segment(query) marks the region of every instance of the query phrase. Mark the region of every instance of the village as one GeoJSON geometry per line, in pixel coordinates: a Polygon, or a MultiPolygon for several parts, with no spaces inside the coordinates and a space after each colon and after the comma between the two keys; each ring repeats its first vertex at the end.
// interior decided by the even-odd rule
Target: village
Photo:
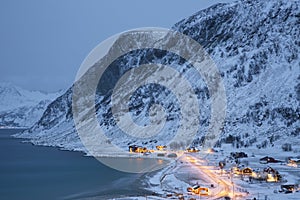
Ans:
{"type": "MultiPolygon", "coordinates": [[[[190,147],[183,151],[170,151],[166,145],[156,146],[156,149],[148,149],[145,147],[135,145],[131,145],[128,152],[146,156],[155,156],[160,158],[164,157],[174,159],[176,163],[173,172],[180,174],[181,170],[188,178],[180,178],[184,183],[177,185],[168,183],[161,192],[159,196],[172,199],[187,199],[191,200],[200,199],[232,199],[236,200],[240,199],[255,200],[261,199],[265,200],[282,199],[294,199],[287,196],[281,196],[292,194],[300,196],[300,186],[295,178],[299,177],[300,169],[299,171],[300,160],[300,156],[280,156],[280,158],[275,158],[269,154],[261,155],[249,154],[246,150],[233,152],[225,151],[220,148],[210,148],[204,151],[195,147],[190,147]],[[278,195],[278,199],[273,197],[278,195]],[[259,187],[260,190],[254,189],[259,187]],[[293,177],[295,173],[297,177],[293,177]],[[194,178],[198,176],[201,178],[194,178]]],[[[281,149],[287,155],[291,152],[291,148],[289,144],[284,144],[281,149]]],[[[167,182],[166,172],[160,176],[160,183],[167,182]]]]}

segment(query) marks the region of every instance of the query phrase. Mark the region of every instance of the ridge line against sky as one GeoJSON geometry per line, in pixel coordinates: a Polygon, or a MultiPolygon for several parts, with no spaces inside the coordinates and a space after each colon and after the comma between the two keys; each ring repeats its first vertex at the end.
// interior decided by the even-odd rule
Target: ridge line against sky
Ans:
{"type": "Polygon", "coordinates": [[[71,85],[75,78],[76,73],[81,63],[90,51],[99,43],[112,35],[131,29],[141,27],[160,27],[169,28],[177,22],[184,18],[188,17],[195,13],[216,3],[223,2],[233,2],[233,0],[206,0],[192,1],[166,0],[162,1],[156,0],[149,1],[133,0],[117,0],[103,1],[91,0],[87,1],[81,0],[47,0],[43,1],[35,0],[22,1],[12,0],[4,0],[0,2],[0,42],[1,46],[0,51],[1,67],[0,82],[11,82],[26,89],[52,92],[67,88],[71,85]]]}

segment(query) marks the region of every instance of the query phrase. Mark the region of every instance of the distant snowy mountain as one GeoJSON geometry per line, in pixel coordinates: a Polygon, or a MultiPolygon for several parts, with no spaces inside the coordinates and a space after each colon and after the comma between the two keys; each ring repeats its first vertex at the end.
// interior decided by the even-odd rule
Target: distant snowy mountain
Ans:
{"type": "Polygon", "coordinates": [[[39,91],[31,91],[23,89],[10,83],[0,83],[0,126],[7,127],[30,127],[40,119],[48,105],[60,94],[59,92],[46,94],[39,91]]]}
{"type": "MultiPolygon", "coordinates": [[[[185,34],[199,42],[215,61],[224,80],[227,97],[227,116],[225,126],[219,142],[233,142],[237,146],[245,146],[256,145],[260,148],[285,141],[289,141],[296,144],[298,140],[292,140],[300,137],[300,42],[300,2],[296,0],[285,1],[281,0],[242,0],[233,3],[225,4],[217,4],[207,9],[201,11],[175,24],[173,29],[185,34]]],[[[96,107],[100,125],[108,130],[107,134],[113,142],[124,147],[131,143],[138,143],[150,146],[167,143],[176,129],[180,119],[176,102],[171,103],[173,98],[169,91],[161,87],[150,85],[138,90],[130,104],[133,117],[139,120],[141,115],[147,115],[149,105],[155,102],[161,102],[168,112],[167,131],[170,137],[160,137],[155,140],[134,140],[121,134],[115,126],[115,123],[110,113],[110,98],[111,92],[110,88],[120,76],[133,67],[141,64],[152,63],[172,64],[175,68],[183,73],[188,73],[187,64],[175,55],[165,52],[159,52],[152,50],[138,50],[125,55],[117,60],[104,78],[97,94],[96,107]]],[[[84,150],[74,127],[71,104],[72,87],[67,92],[50,104],[39,121],[28,131],[17,136],[28,138],[34,143],[39,144],[58,146],[70,149],[84,150]]],[[[195,140],[195,145],[199,145],[203,142],[205,130],[207,130],[210,113],[209,103],[210,97],[208,90],[202,80],[191,77],[192,81],[198,85],[196,89],[198,98],[201,103],[201,114],[199,131],[195,140]]],[[[120,48],[129,43],[117,41],[115,47],[120,48]]]]}

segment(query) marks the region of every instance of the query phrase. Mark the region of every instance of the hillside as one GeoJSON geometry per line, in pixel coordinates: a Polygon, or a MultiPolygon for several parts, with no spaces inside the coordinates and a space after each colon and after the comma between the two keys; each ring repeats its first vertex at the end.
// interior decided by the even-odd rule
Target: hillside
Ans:
{"type": "MultiPolygon", "coordinates": [[[[236,147],[256,145],[258,148],[278,145],[287,140],[295,144],[300,136],[300,60],[299,54],[300,38],[300,1],[267,0],[243,0],[232,3],[225,4],[217,4],[207,9],[201,11],[175,24],[172,29],[188,35],[201,44],[212,57],[220,71],[224,81],[227,98],[226,122],[219,143],[229,142],[234,143],[236,147]]],[[[144,49],[132,52],[121,57],[113,64],[99,84],[96,101],[96,110],[100,126],[107,130],[107,135],[113,143],[125,148],[132,143],[142,144],[150,147],[159,144],[166,144],[177,130],[180,117],[179,107],[169,90],[156,85],[148,85],[139,89],[129,103],[131,107],[132,116],[136,119],[137,123],[146,123],[150,105],[154,103],[160,103],[167,111],[168,120],[163,135],[148,139],[134,139],[122,133],[116,126],[110,111],[110,107],[112,87],[125,72],[138,65],[148,63],[154,63],[171,64],[184,75],[188,75],[185,69],[189,66],[177,56],[170,53],[144,49]]],[[[46,145],[57,146],[72,150],[84,150],[75,129],[72,113],[72,87],[67,92],[58,98],[49,105],[41,118],[32,128],[17,136],[30,139],[33,143],[46,145]]],[[[207,88],[203,80],[190,77],[197,86],[197,96],[201,106],[199,109],[201,113],[200,120],[201,124],[194,140],[194,145],[201,145],[205,137],[210,115],[210,96],[207,88]]],[[[115,47],[121,48],[128,43],[120,43],[117,39],[115,47]]]]}

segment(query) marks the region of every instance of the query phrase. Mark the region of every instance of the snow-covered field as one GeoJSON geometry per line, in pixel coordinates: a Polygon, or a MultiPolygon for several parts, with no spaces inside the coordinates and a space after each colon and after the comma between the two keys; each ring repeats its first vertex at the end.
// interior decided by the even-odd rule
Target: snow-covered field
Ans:
{"type": "MultiPolygon", "coordinates": [[[[199,196],[188,193],[186,189],[190,186],[197,184],[209,188],[211,196],[201,196],[201,199],[216,199],[216,195],[220,193],[223,190],[222,185],[214,184],[214,188],[211,188],[212,181],[203,170],[199,170],[198,166],[207,166],[210,171],[218,176],[220,180],[234,182],[235,195],[240,194],[244,196],[240,197],[236,196],[236,199],[265,199],[270,200],[295,199],[300,199],[300,191],[287,194],[279,192],[281,185],[288,184],[300,184],[300,168],[288,166],[286,163],[275,163],[263,164],[259,163],[259,159],[265,156],[271,156],[279,160],[284,160],[288,157],[294,157],[299,156],[298,151],[290,152],[284,152],[278,148],[272,148],[261,150],[253,148],[254,149],[232,149],[232,145],[224,145],[222,151],[214,152],[216,153],[205,154],[205,159],[202,158],[204,154],[200,153],[184,154],[179,160],[163,170],[160,171],[146,180],[148,189],[157,193],[163,198],[171,198],[181,193],[186,198],[194,198],[198,200],[199,196]],[[249,167],[256,170],[265,168],[269,166],[277,170],[283,177],[283,182],[271,183],[264,181],[250,183],[247,177],[241,178],[241,176],[231,175],[224,172],[221,175],[218,163],[226,158],[228,159],[229,153],[235,150],[239,152],[242,151],[248,154],[250,157],[240,159],[241,163],[245,167],[249,167]],[[166,195],[168,195],[173,194],[169,197],[166,195]]],[[[225,168],[228,172],[235,164],[228,162],[225,168]]],[[[230,188],[229,197],[233,195],[232,188],[230,188]]]]}
{"type": "MultiPolygon", "coordinates": [[[[287,194],[283,192],[279,192],[281,185],[290,184],[300,184],[300,168],[288,166],[285,162],[281,163],[260,164],[259,159],[266,156],[271,156],[278,160],[284,160],[288,157],[295,157],[299,155],[297,150],[290,152],[284,152],[278,148],[272,148],[261,150],[255,148],[249,149],[232,149],[232,145],[225,145],[217,151],[219,152],[209,153],[187,153],[182,155],[178,160],[167,167],[155,173],[149,174],[144,181],[144,188],[155,193],[157,195],[147,196],[148,199],[177,199],[180,197],[187,199],[224,199],[225,195],[233,199],[233,194],[236,200],[252,199],[269,200],[300,200],[300,191],[287,194]],[[267,167],[271,167],[277,170],[283,177],[282,181],[274,183],[263,181],[254,181],[250,182],[247,176],[244,177],[227,173],[235,164],[230,162],[229,156],[231,152],[235,152],[246,152],[249,157],[240,159],[241,164],[245,167],[249,167],[255,170],[263,169],[267,167]],[[187,192],[187,188],[195,184],[209,188],[209,196],[201,196],[187,192]],[[228,161],[222,173],[218,165],[219,161],[223,161],[226,158],[228,161]],[[217,177],[219,182],[215,183],[214,177],[217,177]],[[228,184],[229,188],[227,188],[223,183],[228,184]],[[230,184],[232,180],[234,186],[230,184]],[[226,191],[228,189],[231,191],[226,191]]],[[[145,199],[146,197],[131,197],[129,198],[119,198],[122,199],[145,199]]]]}

